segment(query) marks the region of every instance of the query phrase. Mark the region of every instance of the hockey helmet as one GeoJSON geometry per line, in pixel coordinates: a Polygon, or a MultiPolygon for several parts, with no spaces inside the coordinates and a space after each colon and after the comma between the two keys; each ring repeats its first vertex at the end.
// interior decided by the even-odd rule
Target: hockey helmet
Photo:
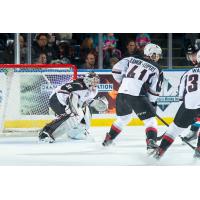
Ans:
{"type": "Polygon", "coordinates": [[[151,43],[150,43],[146,45],[144,49],[144,55],[151,58],[152,60],[157,61],[162,57],[162,50],[158,45],[151,43]]]}
{"type": "Polygon", "coordinates": [[[195,45],[194,46],[196,50],[196,51],[200,50],[200,39],[196,39],[195,41],[195,45]]]}
{"type": "Polygon", "coordinates": [[[87,88],[91,88],[94,89],[99,84],[100,80],[99,76],[94,72],[89,72],[88,75],[87,73],[83,79],[84,82],[87,88]]]}
{"type": "Polygon", "coordinates": [[[196,52],[196,49],[194,45],[189,44],[186,51],[186,54],[191,54],[196,52]]]}
{"type": "Polygon", "coordinates": [[[197,53],[196,57],[198,65],[200,62],[200,49],[197,53]]]}
{"type": "Polygon", "coordinates": [[[186,58],[187,60],[193,62],[191,63],[196,64],[196,53],[198,50],[198,48],[191,44],[189,44],[186,51],[186,58]]]}

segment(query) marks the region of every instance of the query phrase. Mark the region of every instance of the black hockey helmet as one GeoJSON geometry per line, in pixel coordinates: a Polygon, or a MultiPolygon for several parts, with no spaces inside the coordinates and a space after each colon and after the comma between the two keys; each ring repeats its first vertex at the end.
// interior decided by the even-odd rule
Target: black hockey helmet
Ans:
{"type": "Polygon", "coordinates": [[[196,54],[198,50],[198,49],[197,45],[195,48],[195,45],[189,44],[186,50],[186,59],[191,62],[193,63],[191,64],[196,64],[196,54]]]}
{"type": "Polygon", "coordinates": [[[200,49],[200,39],[196,39],[195,41],[195,45],[194,46],[196,51],[199,51],[200,49]]]}
{"type": "Polygon", "coordinates": [[[189,44],[186,50],[186,55],[189,54],[195,53],[196,51],[196,49],[194,45],[190,44],[189,44]]]}

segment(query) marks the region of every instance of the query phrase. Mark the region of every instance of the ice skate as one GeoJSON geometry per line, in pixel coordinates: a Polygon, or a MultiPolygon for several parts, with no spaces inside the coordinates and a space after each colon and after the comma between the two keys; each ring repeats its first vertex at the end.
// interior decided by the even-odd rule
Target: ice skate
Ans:
{"type": "Polygon", "coordinates": [[[49,133],[42,130],[39,134],[39,142],[44,143],[54,143],[55,141],[54,137],[50,134],[49,133]]]}
{"type": "Polygon", "coordinates": [[[148,155],[152,155],[158,147],[158,145],[157,145],[155,140],[151,139],[148,139],[147,142],[147,153],[148,155]]]}
{"type": "Polygon", "coordinates": [[[164,153],[163,149],[159,147],[155,149],[153,154],[153,158],[156,158],[154,159],[159,160],[162,156],[164,153]]]}
{"type": "Polygon", "coordinates": [[[197,147],[195,150],[195,152],[193,157],[196,158],[200,159],[200,147],[197,147]]]}
{"type": "Polygon", "coordinates": [[[111,138],[112,137],[108,134],[110,133],[107,133],[106,136],[105,140],[103,141],[102,145],[106,147],[107,146],[108,146],[112,145],[113,141],[111,138]]]}

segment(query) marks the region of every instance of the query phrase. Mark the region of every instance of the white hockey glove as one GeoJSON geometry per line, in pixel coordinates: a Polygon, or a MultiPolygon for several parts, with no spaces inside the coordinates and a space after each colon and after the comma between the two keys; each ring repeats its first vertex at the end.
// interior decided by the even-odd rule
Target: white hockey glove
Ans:
{"type": "Polygon", "coordinates": [[[108,101],[105,96],[101,97],[100,97],[96,99],[94,99],[90,105],[90,106],[94,108],[99,112],[105,112],[108,108],[108,101]]]}

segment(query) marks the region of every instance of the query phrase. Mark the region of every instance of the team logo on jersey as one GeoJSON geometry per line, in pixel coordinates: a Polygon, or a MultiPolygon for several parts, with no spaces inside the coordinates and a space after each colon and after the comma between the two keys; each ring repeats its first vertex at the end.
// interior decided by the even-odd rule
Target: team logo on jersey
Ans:
{"type": "Polygon", "coordinates": [[[177,96],[176,95],[175,89],[169,81],[170,80],[168,80],[164,78],[163,83],[163,85],[161,93],[157,101],[157,104],[159,108],[163,111],[165,111],[170,104],[174,102],[179,102],[179,97],[177,96]]]}
{"type": "Polygon", "coordinates": [[[98,84],[98,88],[99,92],[108,92],[113,91],[113,84],[98,84]]]}

